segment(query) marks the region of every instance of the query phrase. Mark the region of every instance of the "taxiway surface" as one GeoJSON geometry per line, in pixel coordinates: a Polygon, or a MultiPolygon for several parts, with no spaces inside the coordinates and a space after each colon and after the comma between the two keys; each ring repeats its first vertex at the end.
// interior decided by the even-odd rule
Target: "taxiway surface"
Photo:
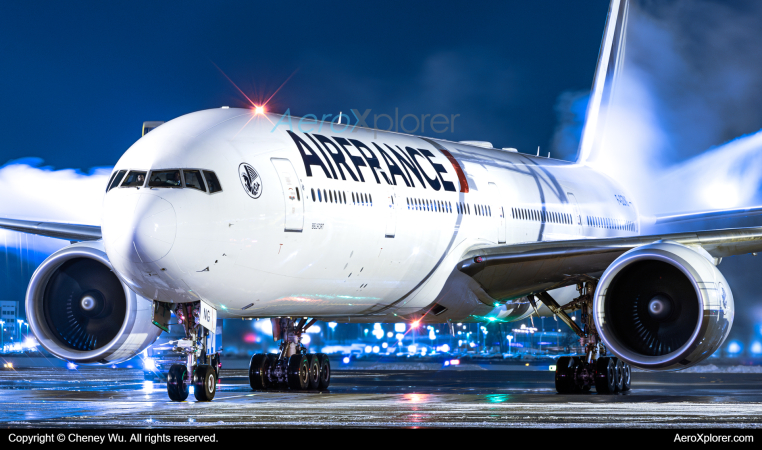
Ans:
{"type": "Polygon", "coordinates": [[[56,368],[0,370],[0,426],[13,428],[30,427],[271,427],[288,426],[311,427],[572,427],[731,427],[762,428],[762,374],[653,373],[633,372],[633,390],[625,394],[611,395],[559,395],[555,393],[553,372],[544,371],[479,371],[457,370],[421,371],[334,371],[330,392],[251,391],[245,370],[223,370],[221,384],[213,403],[196,403],[191,393],[189,401],[178,403],[168,401],[165,383],[144,381],[142,370],[81,368],[74,371],[56,368]]]}

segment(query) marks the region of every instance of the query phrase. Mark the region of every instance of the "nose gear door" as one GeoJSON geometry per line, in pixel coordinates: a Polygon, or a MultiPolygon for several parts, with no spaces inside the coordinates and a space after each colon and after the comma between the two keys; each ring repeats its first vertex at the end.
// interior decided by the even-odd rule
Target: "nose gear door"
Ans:
{"type": "Polygon", "coordinates": [[[271,160],[278,174],[281,184],[285,205],[285,224],[284,231],[289,232],[303,232],[304,213],[303,194],[300,190],[300,186],[299,179],[291,163],[288,159],[278,158],[272,158],[271,160]]]}

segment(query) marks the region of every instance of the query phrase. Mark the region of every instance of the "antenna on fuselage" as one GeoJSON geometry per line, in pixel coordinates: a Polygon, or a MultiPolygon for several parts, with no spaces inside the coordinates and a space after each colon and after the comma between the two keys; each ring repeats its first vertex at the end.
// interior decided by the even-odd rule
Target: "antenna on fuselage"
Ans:
{"type": "Polygon", "coordinates": [[[540,155],[540,146],[538,146],[537,153],[536,157],[537,156],[538,158],[540,155]]]}
{"type": "Polygon", "coordinates": [[[336,124],[341,124],[342,111],[340,111],[340,113],[338,117],[338,123],[336,124]]]}

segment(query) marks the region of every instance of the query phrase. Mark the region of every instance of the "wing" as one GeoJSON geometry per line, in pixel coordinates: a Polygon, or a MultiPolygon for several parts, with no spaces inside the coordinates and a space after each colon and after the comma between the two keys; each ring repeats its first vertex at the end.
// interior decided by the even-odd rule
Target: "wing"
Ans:
{"type": "Polygon", "coordinates": [[[97,226],[49,222],[31,221],[0,218],[0,228],[21,232],[55,238],[64,239],[71,241],[88,241],[101,239],[101,228],[97,226]]]}
{"type": "Polygon", "coordinates": [[[598,278],[615,259],[632,248],[662,240],[671,240],[685,245],[702,247],[715,258],[758,252],[762,251],[762,227],[746,228],[632,237],[543,242],[489,247],[470,251],[458,265],[457,269],[473,278],[492,298],[501,300],[517,298],[532,293],[550,290],[598,278]]]}
{"type": "Polygon", "coordinates": [[[718,219],[735,219],[744,218],[762,215],[762,206],[756,206],[747,208],[704,211],[694,212],[670,215],[657,216],[652,218],[654,225],[660,225],[694,222],[699,221],[704,221],[718,219]]]}

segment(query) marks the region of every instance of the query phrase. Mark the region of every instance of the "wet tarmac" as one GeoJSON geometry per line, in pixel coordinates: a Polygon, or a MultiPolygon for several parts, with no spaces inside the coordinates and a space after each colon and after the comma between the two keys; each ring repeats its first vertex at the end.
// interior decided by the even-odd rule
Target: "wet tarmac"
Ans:
{"type": "Polygon", "coordinates": [[[142,370],[81,368],[74,371],[57,368],[0,370],[0,427],[154,427],[332,427],[599,427],[762,428],[762,374],[654,373],[633,372],[633,390],[619,395],[560,395],[555,392],[553,373],[548,371],[492,371],[486,370],[392,371],[366,370],[334,371],[329,392],[251,391],[246,370],[223,370],[217,395],[212,403],[196,402],[191,394],[188,401],[179,403],[168,401],[165,383],[145,381],[142,370]]]}

